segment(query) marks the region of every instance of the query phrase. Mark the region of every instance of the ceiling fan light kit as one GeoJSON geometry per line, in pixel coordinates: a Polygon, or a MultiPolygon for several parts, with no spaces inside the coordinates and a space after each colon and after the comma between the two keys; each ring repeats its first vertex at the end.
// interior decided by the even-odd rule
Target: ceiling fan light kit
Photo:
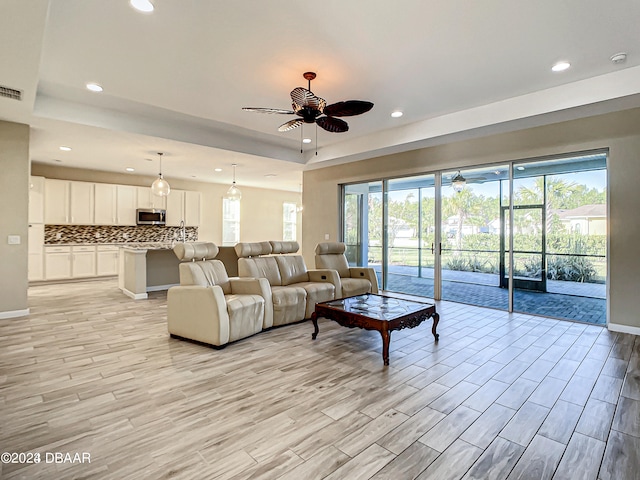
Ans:
{"type": "Polygon", "coordinates": [[[452,187],[454,191],[458,193],[462,191],[464,188],[466,184],[466,180],[459,171],[458,171],[451,181],[452,183],[452,187]]]}
{"type": "Polygon", "coordinates": [[[325,100],[315,95],[311,90],[311,80],[316,78],[316,72],[306,72],[302,75],[308,82],[308,88],[298,87],[294,88],[290,94],[292,102],[292,110],[288,110],[272,108],[244,107],[243,110],[262,113],[296,115],[300,117],[286,122],[279,127],[277,131],[284,132],[300,127],[305,123],[318,125],[325,130],[332,133],[342,133],[350,130],[347,122],[335,117],[342,117],[359,115],[368,112],[373,106],[372,102],[357,100],[349,100],[327,105],[325,100]]]}

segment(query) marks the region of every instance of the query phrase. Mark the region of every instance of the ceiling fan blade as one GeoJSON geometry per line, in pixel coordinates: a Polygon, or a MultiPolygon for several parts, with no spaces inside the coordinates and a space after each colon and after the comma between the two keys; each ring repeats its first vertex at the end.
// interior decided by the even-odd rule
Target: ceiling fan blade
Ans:
{"type": "Polygon", "coordinates": [[[291,110],[280,109],[274,108],[249,107],[248,107],[243,107],[242,110],[247,111],[262,113],[275,114],[294,114],[295,112],[291,110]]]}
{"type": "Polygon", "coordinates": [[[281,125],[278,129],[279,132],[284,132],[292,130],[298,127],[304,123],[302,119],[295,119],[287,122],[281,125]]]}
{"type": "Polygon", "coordinates": [[[340,133],[348,131],[349,127],[347,123],[340,119],[326,116],[316,119],[316,122],[320,127],[329,132],[336,133],[340,133]]]}
{"type": "Polygon", "coordinates": [[[368,112],[372,108],[374,104],[368,101],[352,100],[348,100],[332,104],[324,108],[324,113],[329,116],[338,117],[359,115],[368,112]]]}
{"type": "Polygon", "coordinates": [[[311,91],[301,87],[298,87],[291,91],[292,107],[296,113],[305,107],[310,107],[314,109],[322,110],[326,104],[325,100],[313,94],[311,91]]]}

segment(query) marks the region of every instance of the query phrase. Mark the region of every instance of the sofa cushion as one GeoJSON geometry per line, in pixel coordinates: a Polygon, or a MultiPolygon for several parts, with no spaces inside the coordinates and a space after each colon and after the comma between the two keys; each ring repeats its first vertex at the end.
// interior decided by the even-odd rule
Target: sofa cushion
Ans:
{"type": "Polygon", "coordinates": [[[225,300],[229,317],[229,341],[234,341],[252,335],[261,331],[263,326],[264,304],[265,300],[260,295],[225,295],[225,300]]]}
{"type": "Polygon", "coordinates": [[[219,249],[215,244],[208,242],[190,242],[188,243],[179,243],[174,246],[173,250],[175,254],[180,261],[185,261],[209,259],[215,258],[219,254],[219,249]]]}
{"type": "Polygon", "coordinates": [[[238,257],[241,258],[246,258],[269,254],[272,253],[272,248],[270,242],[266,241],[265,242],[243,243],[243,242],[236,244],[234,248],[238,257]]]}
{"type": "Polygon", "coordinates": [[[309,281],[309,278],[305,262],[301,255],[286,255],[282,256],[272,257],[276,260],[283,286],[309,281]]]}
{"type": "Polygon", "coordinates": [[[306,304],[307,294],[305,289],[297,286],[274,286],[272,289],[273,313],[273,325],[277,326],[299,321],[305,318],[306,304]]]}
{"type": "Polygon", "coordinates": [[[370,292],[372,288],[371,283],[368,279],[360,278],[341,278],[342,290],[342,296],[345,297],[359,295],[370,292]]]}
{"type": "Polygon", "coordinates": [[[290,254],[295,253],[300,249],[298,242],[294,241],[269,241],[272,249],[272,254],[290,254]]]}
{"type": "Polygon", "coordinates": [[[253,258],[238,258],[238,273],[240,277],[265,278],[268,280],[271,286],[279,286],[283,284],[277,262],[275,257],[255,257],[253,258]]]}
{"type": "Polygon", "coordinates": [[[304,282],[296,284],[297,287],[302,287],[307,293],[306,299],[305,314],[304,318],[311,318],[311,317],[315,310],[315,304],[318,303],[332,300],[336,298],[335,293],[335,287],[332,283],[326,282],[304,282]]]}
{"type": "Polygon", "coordinates": [[[179,264],[180,284],[184,286],[191,285],[207,286],[218,285],[222,288],[225,294],[231,294],[231,289],[225,267],[219,260],[208,260],[196,262],[187,262],[179,264]]]}

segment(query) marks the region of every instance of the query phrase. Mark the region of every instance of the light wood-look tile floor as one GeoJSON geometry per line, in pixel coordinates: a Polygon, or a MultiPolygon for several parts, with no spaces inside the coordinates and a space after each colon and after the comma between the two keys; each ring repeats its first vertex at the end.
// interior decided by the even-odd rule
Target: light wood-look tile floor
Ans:
{"type": "Polygon", "coordinates": [[[640,479],[640,337],[612,333],[600,327],[441,302],[440,341],[434,345],[429,324],[391,334],[390,367],[383,367],[379,333],[344,328],[322,318],[317,341],[311,341],[312,325],[308,322],[268,331],[218,350],[170,338],[166,331],[166,293],[152,294],[150,299],[136,302],[122,295],[111,280],[31,287],[29,292],[30,316],[0,321],[0,451],[5,452],[39,452],[43,461],[38,464],[1,464],[1,479],[287,479],[296,480],[323,479],[573,479],[640,479]],[[46,463],[46,453],[90,454],[90,463],[46,463]]]}

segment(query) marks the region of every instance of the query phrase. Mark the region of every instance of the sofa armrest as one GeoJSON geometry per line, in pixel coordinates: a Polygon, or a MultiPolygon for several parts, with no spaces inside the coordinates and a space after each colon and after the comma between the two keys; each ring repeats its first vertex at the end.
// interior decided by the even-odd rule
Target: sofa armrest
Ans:
{"type": "Polygon", "coordinates": [[[220,286],[181,286],[171,287],[167,294],[167,301],[168,309],[167,316],[169,333],[178,336],[218,346],[223,345],[229,342],[229,318],[223,290],[220,286]]]}
{"type": "Polygon", "coordinates": [[[269,328],[273,326],[273,304],[271,288],[269,282],[266,278],[256,278],[244,277],[242,278],[234,277],[229,279],[232,293],[238,295],[249,294],[258,295],[264,298],[265,302],[264,312],[263,329],[269,328]]]}
{"type": "Polygon", "coordinates": [[[351,278],[363,278],[369,280],[371,284],[371,293],[378,294],[378,282],[376,274],[374,269],[369,267],[350,267],[349,269],[351,278]]]}
{"type": "Polygon", "coordinates": [[[339,298],[341,295],[342,289],[340,277],[336,270],[328,269],[314,269],[308,270],[309,280],[312,282],[325,282],[332,283],[335,288],[335,298],[339,298]]]}

